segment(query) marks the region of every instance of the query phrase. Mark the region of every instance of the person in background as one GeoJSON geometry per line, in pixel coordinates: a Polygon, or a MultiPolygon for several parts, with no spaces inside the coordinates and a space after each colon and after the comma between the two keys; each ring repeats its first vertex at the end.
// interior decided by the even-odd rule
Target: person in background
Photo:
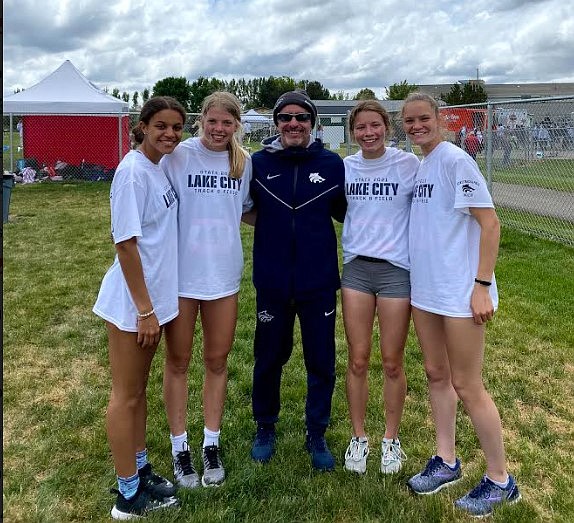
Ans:
{"type": "Polygon", "coordinates": [[[438,105],[432,97],[421,93],[413,93],[406,98],[402,111],[403,129],[413,144],[419,146],[424,156],[415,181],[409,227],[409,251],[411,266],[411,302],[414,325],[422,350],[436,435],[436,454],[431,457],[423,470],[408,480],[408,485],[416,494],[432,494],[459,481],[462,475],[461,464],[455,453],[455,428],[457,401],[460,397],[475,430],[486,461],[486,473],[477,486],[455,502],[455,506],[474,516],[483,517],[489,515],[499,504],[518,502],[520,494],[514,478],[507,473],[500,415],[484,386],[482,372],[485,344],[485,326],[497,309],[498,297],[494,272],[500,237],[500,224],[484,179],[475,162],[451,143],[442,140],[438,105]]]}
{"type": "Polygon", "coordinates": [[[320,122],[317,126],[316,133],[316,140],[322,143],[324,142],[324,129],[321,123],[320,122]]]}
{"type": "Polygon", "coordinates": [[[243,133],[244,141],[248,144],[250,143],[252,130],[251,124],[248,120],[243,123],[243,133]]]}
{"type": "Polygon", "coordinates": [[[385,148],[385,140],[391,128],[390,117],[378,101],[366,100],[356,104],[349,116],[350,133],[361,151],[344,159],[346,196],[348,204],[342,235],[343,256],[342,289],[343,318],[348,345],[348,364],[346,378],[347,399],[353,434],[345,455],[345,470],[365,474],[370,447],[364,426],[369,393],[368,384],[368,369],[371,351],[374,317],[378,318],[380,337],[380,349],[384,371],[385,430],[381,446],[381,473],[399,472],[405,457],[398,435],[407,389],[404,367],[404,351],[410,319],[410,291],[408,245],[408,225],[413,186],[419,161],[415,155],[396,148],[385,148]]]}
{"type": "Polygon", "coordinates": [[[253,280],[257,295],[257,321],[254,340],[253,413],[258,429],[250,452],[254,461],[269,462],[275,451],[276,431],[275,426],[279,418],[282,369],[292,354],[295,316],[299,318],[304,359],[307,373],[306,425],[306,447],[311,457],[312,466],[318,470],[333,470],[335,461],[325,441],[325,432],[329,423],[335,379],[335,339],[336,293],[340,285],[336,236],[332,218],[343,221],[346,209],[343,161],[338,155],[324,149],[323,144],[312,139],[312,131],[317,118],[317,109],[304,90],[285,92],[278,99],[273,110],[273,118],[280,134],[263,140],[263,149],[253,155],[253,178],[251,192],[256,211],[253,251],[253,280]]]}
{"type": "Polygon", "coordinates": [[[204,99],[199,122],[199,136],[185,140],[161,164],[178,195],[179,203],[178,231],[179,303],[180,315],[166,327],[167,354],[164,377],[164,396],[170,432],[175,482],[186,489],[199,486],[199,476],[192,460],[187,433],[188,373],[197,319],[201,319],[203,335],[203,354],[204,378],[202,400],[204,422],[202,450],[203,472],[201,482],[203,486],[219,486],[226,477],[221,455],[220,433],[227,386],[227,359],[234,340],[238,307],[238,296],[243,266],[243,254],[240,233],[241,215],[252,207],[248,186],[251,178],[251,160],[238,141],[241,130],[239,101],[228,92],[214,92],[204,99]]]}
{"type": "Polygon", "coordinates": [[[148,460],[145,439],[147,411],[146,388],[152,361],[162,334],[162,326],[178,315],[177,286],[177,200],[174,190],[158,164],[163,156],[172,153],[181,139],[186,114],[179,102],[169,97],[152,97],[142,108],[138,124],[133,131],[139,145],[138,149],[128,152],[116,170],[110,190],[112,236],[116,249],[115,261],[105,275],[93,311],[105,320],[108,333],[112,386],[106,419],[107,433],[118,481],[117,500],[111,512],[112,518],[121,520],[134,518],[156,509],[177,504],[174,484],[153,472],[148,460]]]}
{"type": "Polygon", "coordinates": [[[468,134],[464,142],[464,150],[470,155],[472,159],[476,161],[476,157],[479,151],[480,147],[480,143],[477,136],[475,135],[474,131],[468,132],[468,134]]]}
{"type": "Polygon", "coordinates": [[[24,130],[23,123],[22,119],[20,119],[17,124],[17,130],[19,134],[19,141],[20,147],[19,149],[20,151],[23,146],[23,132],[24,130]]]}

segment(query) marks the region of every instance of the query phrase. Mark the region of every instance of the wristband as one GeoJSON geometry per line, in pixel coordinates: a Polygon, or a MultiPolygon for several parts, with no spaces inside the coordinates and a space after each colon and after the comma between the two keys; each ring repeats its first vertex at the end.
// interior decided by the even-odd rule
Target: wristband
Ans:
{"type": "Polygon", "coordinates": [[[483,280],[476,278],[475,277],[474,281],[479,284],[483,286],[487,287],[491,286],[492,282],[490,281],[483,280]]]}
{"type": "Polygon", "coordinates": [[[155,311],[153,307],[150,311],[142,313],[137,312],[137,317],[138,321],[144,319],[145,319],[153,315],[155,312],[155,311]]]}

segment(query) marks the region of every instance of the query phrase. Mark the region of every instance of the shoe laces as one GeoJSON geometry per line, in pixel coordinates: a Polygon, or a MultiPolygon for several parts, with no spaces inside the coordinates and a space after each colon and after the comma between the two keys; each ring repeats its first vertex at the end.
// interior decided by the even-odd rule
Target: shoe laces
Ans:
{"type": "Polygon", "coordinates": [[[220,468],[219,451],[218,447],[215,445],[211,445],[203,448],[203,457],[205,468],[209,469],[213,469],[220,468]]]}
{"type": "Polygon", "coordinates": [[[177,467],[181,470],[184,476],[194,475],[196,472],[193,465],[191,460],[191,456],[189,450],[184,450],[179,452],[178,452],[175,459],[177,467]]]}
{"type": "Polygon", "coordinates": [[[407,460],[407,457],[401,446],[399,442],[393,441],[386,445],[383,445],[384,451],[383,456],[383,460],[387,462],[392,461],[398,460],[399,461],[403,461],[407,460]]]}
{"type": "Polygon", "coordinates": [[[350,447],[349,458],[355,461],[359,461],[363,459],[368,453],[368,449],[367,442],[361,442],[356,438],[351,439],[350,447]]]}
{"type": "Polygon", "coordinates": [[[489,498],[490,493],[492,489],[495,485],[492,483],[484,476],[478,485],[469,492],[468,496],[475,499],[482,498],[489,498]]]}
{"type": "Polygon", "coordinates": [[[435,456],[428,461],[424,471],[421,474],[421,476],[433,476],[435,471],[437,471],[443,464],[443,463],[438,456],[435,456]]]}

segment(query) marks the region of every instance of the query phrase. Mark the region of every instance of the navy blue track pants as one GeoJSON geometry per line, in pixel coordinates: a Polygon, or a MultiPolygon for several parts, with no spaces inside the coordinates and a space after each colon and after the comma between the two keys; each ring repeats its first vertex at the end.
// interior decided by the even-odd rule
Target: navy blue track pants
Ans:
{"type": "Polygon", "coordinates": [[[252,400],[254,420],[260,423],[277,423],[279,415],[281,378],[283,367],[290,358],[293,348],[293,335],[295,316],[299,318],[304,359],[307,373],[306,423],[309,434],[324,434],[330,419],[332,398],[335,382],[335,345],[336,291],[329,291],[314,295],[311,299],[293,300],[279,300],[274,294],[257,292],[257,320],[254,344],[255,363],[254,367],[252,400]]]}

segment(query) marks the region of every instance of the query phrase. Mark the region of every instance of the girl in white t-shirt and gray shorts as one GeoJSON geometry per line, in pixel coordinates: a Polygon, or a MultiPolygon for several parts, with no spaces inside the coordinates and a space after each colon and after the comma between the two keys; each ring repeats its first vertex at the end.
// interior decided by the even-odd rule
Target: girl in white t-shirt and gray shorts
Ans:
{"type": "Polygon", "coordinates": [[[410,292],[408,242],[408,224],[413,184],[419,161],[416,156],[396,148],[385,148],[385,140],[390,129],[390,119],[383,107],[377,101],[364,101],[357,104],[350,115],[350,128],[353,138],[361,149],[358,153],[345,158],[345,183],[348,206],[343,228],[342,241],[343,248],[342,299],[344,325],[348,344],[348,365],[346,377],[346,389],[353,434],[345,455],[345,469],[359,473],[365,473],[369,448],[365,427],[365,418],[368,395],[368,370],[375,313],[378,319],[380,334],[380,347],[384,370],[385,429],[381,446],[381,473],[393,473],[399,470],[405,457],[398,436],[399,427],[406,395],[406,378],[404,370],[404,351],[410,318],[410,292]]]}

